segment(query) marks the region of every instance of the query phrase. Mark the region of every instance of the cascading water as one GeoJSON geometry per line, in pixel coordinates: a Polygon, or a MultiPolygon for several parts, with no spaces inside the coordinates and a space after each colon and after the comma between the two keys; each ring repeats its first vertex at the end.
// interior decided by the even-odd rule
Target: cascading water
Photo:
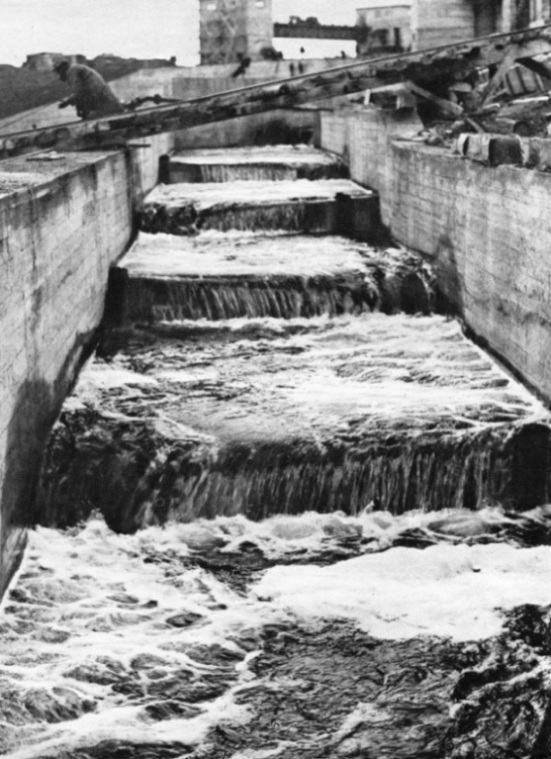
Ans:
{"type": "Polygon", "coordinates": [[[225,183],[240,181],[292,181],[298,179],[316,180],[321,179],[347,177],[345,165],[335,156],[323,153],[304,145],[294,146],[270,146],[234,149],[228,154],[228,150],[216,149],[182,152],[170,162],[170,183],[184,182],[225,183]]]}
{"type": "Polygon", "coordinates": [[[301,236],[207,232],[192,238],[182,238],[164,234],[142,234],[116,271],[122,284],[117,311],[120,323],[195,320],[224,320],[242,317],[273,317],[279,319],[361,313],[369,311],[420,313],[430,313],[435,295],[430,269],[416,256],[400,248],[380,250],[339,237],[321,238],[301,236]]]}
{"type": "Polygon", "coordinates": [[[97,362],[84,372],[72,403],[68,404],[55,430],[45,472],[43,502],[48,524],[67,524],[99,508],[113,528],[126,531],[172,518],[189,519],[241,513],[258,520],[276,513],[297,513],[311,509],[356,514],[371,504],[397,514],[412,508],[430,510],[448,506],[479,508],[484,502],[527,507],[547,500],[549,435],[543,408],[466,341],[456,323],[437,316],[414,317],[370,315],[281,321],[272,319],[206,323],[186,321],[176,326],[177,340],[153,329],[116,333],[124,345],[105,363],[97,362]],[[523,481],[531,457],[521,462],[523,449],[532,450],[532,468],[544,473],[538,480],[523,481]]]}
{"type": "MultiPolygon", "coordinates": [[[[170,238],[178,214],[202,214],[199,189],[191,212],[157,199],[154,225],[144,204],[143,225],[162,234],[143,234],[114,272],[108,324],[97,355],[85,368],[54,429],[44,464],[37,518],[23,566],[4,601],[0,622],[0,752],[13,759],[158,759],[182,757],[224,759],[317,759],[321,756],[402,759],[495,759],[550,756],[551,510],[549,506],[549,418],[542,405],[464,337],[457,322],[432,313],[434,295],[431,271],[417,256],[399,249],[378,250],[338,238],[204,232],[193,238],[170,238]]],[[[217,208],[219,228],[264,225],[272,212],[249,204],[245,213],[221,203],[217,208]]],[[[324,195],[297,182],[297,198],[324,195]]]]}
{"type": "Polygon", "coordinates": [[[239,181],[228,183],[182,183],[159,186],[143,201],[139,209],[140,227],[144,232],[156,233],[161,232],[177,235],[190,235],[206,230],[268,231],[273,230],[327,234],[335,231],[334,212],[335,199],[339,194],[368,201],[373,197],[371,193],[344,179],[330,179],[318,181],[300,180],[286,182],[254,181],[239,181]]]}
{"type": "Polygon", "coordinates": [[[210,165],[200,167],[201,176],[200,182],[214,182],[218,183],[240,181],[293,181],[296,177],[296,172],[291,168],[279,167],[275,166],[267,169],[265,165],[260,164],[254,165],[254,164],[237,169],[233,167],[210,165]]]}

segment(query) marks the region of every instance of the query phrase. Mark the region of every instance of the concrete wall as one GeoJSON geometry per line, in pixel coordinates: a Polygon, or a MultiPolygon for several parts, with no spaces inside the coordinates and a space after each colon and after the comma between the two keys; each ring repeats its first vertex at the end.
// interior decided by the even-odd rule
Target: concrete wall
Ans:
{"type": "Polygon", "coordinates": [[[273,46],[273,25],[272,0],[244,0],[244,4],[247,9],[246,20],[247,47],[246,54],[254,60],[260,58],[260,51],[264,48],[273,46]]]}
{"type": "Polygon", "coordinates": [[[389,227],[391,222],[389,210],[393,189],[392,185],[394,164],[391,147],[394,140],[412,138],[424,127],[413,109],[390,113],[374,109],[356,111],[344,110],[332,112],[320,112],[320,145],[324,148],[343,156],[349,165],[352,177],[357,181],[380,192],[382,220],[389,227]]]}
{"type": "Polygon", "coordinates": [[[298,63],[302,64],[305,74],[342,65],[342,59],[329,59],[284,60],[279,62],[267,61],[254,61],[242,76],[232,79],[232,73],[236,70],[237,64],[208,65],[196,67],[175,67],[152,69],[144,69],[114,81],[110,85],[119,99],[126,101],[138,96],[159,93],[166,97],[185,98],[200,97],[237,88],[290,77],[290,65],[293,64],[295,73],[298,73],[298,63]]]}
{"type": "Polygon", "coordinates": [[[381,216],[396,240],[423,253],[434,262],[442,290],[449,296],[470,329],[547,400],[551,400],[551,231],[551,173],[508,165],[489,167],[444,150],[389,137],[396,125],[389,126],[387,117],[374,111],[348,115],[322,114],[322,145],[350,157],[352,177],[381,192],[381,216]]]}
{"type": "MultiPolygon", "coordinates": [[[[301,60],[308,71],[314,71],[336,66],[342,65],[341,57],[309,58],[298,57],[300,58],[287,57],[282,61],[271,61],[267,60],[253,61],[246,72],[245,81],[250,77],[254,79],[276,79],[286,75],[290,63],[297,65],[301,60]]],[[[173,77],[194,78],[229,78],[236,68],[236,63],[228,64],[204,65],[192,67],[178,67],[170,69],[163,69],[165,76],[169,76],[171,71],[173,77]]],[[[143,76],[147,76],[147,70],[142,70],[136,74],[143,76]]],[[[136,75],[128,75],[132,77],[136,75]]]]}
{"type": "Polygon", "coordinates": [[[131,183],[129,189],[131,196],[134,201],[140,200],[145,194],[159,183],[159,160],[160,156],[168,154],[174,150],[177,138],[176,134],[168,133],[132,140],[132,145],[143,145],[142,148],[131,148],[130,155],[131,183]]]}
{"type": "Polygon", "coordinates": [[[313,109],[280,110],[252,115],[183,130],[176,135],[176,149],[187,149],[262,144],[272,142],[307,141],[311,139],[314,144],[319,144],[319,112],[313,109]],[[301,134],[303,139],[296,140],[301,134]]]}
{"type": "Polygon", "coordinates": [[[0,164],[0,400],[0,595],[17,561],[31,512],[44,440],[86,351],[90,346],[103,312],[109,266],[125,250],[132,233],[132,199],[156,184],[158,155],[170,149],[171,139],[165,137],[149,140],[151,148],[125,153],[87,153],[69,154],[59,161],[43,163],[27,159],[11,159],[0,164]]]}
{"type": "MultiPolygon", "coordinates": [[[[370,37],[377,36],[377,32],[382,31],[386,31],[387,35],[387,44],[392,45],[395,43],[395,29],[400,29],[401,43],[404,50],[409,49],[412,43],[411,16],[411,2],[400,2],[400,0],[396,0],[396,2],[385,4],[371,4],[367,7],[361,8],[357,8],[357,15],[358,19],[362,19],[370,29],[370,37]]],[[[369,49],[369,41],[366,48],[369,49]]]]}
{"type": "Polygon", "coordinates": [[[548,210],[551,197],[551,176],[546,173],[510,166],[487,167],[430,149],[396,144],[393,148],[395,172],[391,212],[393,232],[399,240],[425,251],[435,260],[443,287],[455,301],[468,326],[528,382],[549,400],[551,396],[551,262],[548,252],[551,241],[551,217],[548,210]]]}
{"type": "Polygon", "coordinates": [[[452,43],[477,36],[483,36],[498,32],[507,32],[516,29],[548,23],[551,13],[551,0],[530,0],[525,4],[517,0],[412,0],[412,17],[413,45],[416,50],[452,43]]]}
{"type": "Polygon", "coordinates": [[[412,7],[412,39],[414,49],[424,49],[454,43],[466,39],[475,37],[475,22],[473,4],[467,0],[413,0],[412,7]]]}

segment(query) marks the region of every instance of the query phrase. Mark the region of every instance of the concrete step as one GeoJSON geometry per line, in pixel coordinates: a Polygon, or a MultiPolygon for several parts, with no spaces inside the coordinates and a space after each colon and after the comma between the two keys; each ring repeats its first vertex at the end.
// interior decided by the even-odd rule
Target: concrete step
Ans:
{"type": "Polygon", "coordinates": [[[348,169],[342,160],[337,156],[306,145],[277,145],[271,146],[224,149],[220,148],[184,151],[179,152],[170,157],[165,181],[169,183],[212,182],[282,180],[338,178],[348,177],[348,169]]]}
{"type": "Polygon", "coordinates": [[[319,238],[298,235],[206,232],[194,237],[141,233],[134,245],[112,272],[113,302],[117,312],[111,316],[116,323],[170,321],[188,319],[227,319],[237,317],[269,317],[285,318],[319,316],[380,310],[386,312],[430,313],[433,299],[430,273],[421,258],[405,250],[397,248],[378,250],[366,244],[335,236],[319,238]]]}
{"type": "Polygon", "coordinates": [[[139,209],[139,224],[142,231],[154,233],[162,232],[179,235],[190,235],[207,229],[253,231],[279,230],[319,234],[343,234],[368,241],[381,236],[382,232],[379,217],[378,195],[349,180],[335,179],[311,181],[301,179],[294,181],[239,181],[224,183],[184,183],[158,186],[145,198],[139,209]]]}
{"type": "Polygon", "coordinates": [[[42,486],[44,519],[51,525],[85,517],[91,508],[101,508],[110,526],[125,531],[174,517],[183,520],[241,513],[258,520],[276,513],[326,512],[340,510],[353,515],[371,504],[396,514],[410,509],[435,510],[454,507],[481,508],[486,502],[526,508],[544,501],[548,486],[549,430],[544,421],[542,407],[462,336],[461,326],[442,317],[368,316],[287,320],[232,320],[225,322],[187,322],[147,330],[113,331],[101,349],[110,362],[96,361],[82,374],[74,397],[66,404],[50,444],[42,486]]]}

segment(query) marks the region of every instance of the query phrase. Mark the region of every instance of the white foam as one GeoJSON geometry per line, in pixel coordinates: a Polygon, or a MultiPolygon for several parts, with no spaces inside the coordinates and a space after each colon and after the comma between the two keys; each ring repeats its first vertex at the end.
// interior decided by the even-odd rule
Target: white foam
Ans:
{"type": "Polygon", "coordinates": [[[144,200],[145,207],[150,203],[179,207],[182,203],[192,203],[198,209],[204,209],[220,204],[236,205],[236,199],[242,204],[260,205],[303,200],[333,200],[337,194],[343,192],[354,197],[370,197],[373,193],[346,179],[323,179],[314,182],[304,179],[277,182],[268,180],[252,181],[236,181],[225,183],[181,183],[166,185],[158,185],[144,200]]]}
{"type": "MultiPolygon", "coordinates": [[[[134,535],[115,535],[100,520],[93,520],[84,528],[62,532],[41,528],[32,532],[16,590],[31,599],[31,605],[7,599],[0,617],[2,678],[15,690],[69,688],[80,698],[98,700],[97,711],[57,724],[42,724],[22,739],[28,744],[5,754],[12,759],[30,759],[111,739],[137,743],[182,741],[205,749],[209,730],[221,721],[240,727],[252,717],[246,707],[236,705],[235,690],[255,685],[256,677],[246,664],[259,653],[253,648],[234,667],[236,680],[220,697],[200,704],[202,711],[195,717],[156,721],[130,699],[106,686],[71,677],[74,667],[85,667],[107,656],[129,673],[135,657],[151,654],[167,662],[161,666],[174,674],[183,668],[199,679],[213,667],[188,655],[189,646],[218,644],[237,651],[240,635],[253,640],[264,625],[296,622],[314,626],[321,619],[347,618],[378,638],[395,639],[424,635],[449,636],[456,640],[480,639],[500,633],[504,622],[503,610],[527,603],[550,605],[551,547],[519,549],[506,545],[440,545],[423,550],[395,548],[322,567],[310,564],[273,567],[245,594],[238,593],[206,571],[188,563],[198,550],[206,557],[213,550],[236,551],[244,540],[257,545],[268,558],[287,560],[294,555],[303,562],[343,538],[360,534],[369,539],[364,550],[380,550],[404,529],[436,526],[442,534],[478,535],[488,526],[508,520],[497,508],[473,514],[469,512],[412,513],[402,517],[366,512],[357,518],[309,513],[294,517],[280,515],[256,524],[241,516],[148,528],[134,535]],[[188,611],[201,616],[187,628],[173,627],[166,620],[188,611]],[[53,643],[41,633],[53,630],[68,634],[64,643],[53,643]]],[[[285,750],[284,744],[270,748],[270,753],[241,752],[236,759],[267,759],[285,750]]],[[[365,714],[360,705],[340,729],[344,737],[365,714]]]]}
{"type": "MultiPolygon", "coordinates": [[[[164,234],[153,234],[141,233],[131,249],[119,263],[119,267],[126,269],[131,277],[153,276],[170,278],[177,276],[193,278],[213,277],[217,279],[229,276],[234,277],[300,276],[305,278],[323,275],[335,277],[344,274],[354,274],[359,278],[366,273],[366,262],[392,265],[392,250],[387,255],[374,251],[369,246],[339,237],[319,238],[297,235],[292,238],[279,234],[224,233],[204,232],[197,237],[183,237],[164,234]]],[[[403,264],[405,253],[398,260],[403,264]]]]}
{"type": "Polygon", "coordinates": [[[349,618],[375,637],[387,639],[409,638],[418,635],[448,636],[459,641],[483,639],[499,634],[503,624],[502,610],[527,603],[551,605],[551,548],[547,546],[530,549],[519,549],[503,544],[487,545],[439,545],[422,550],[398,547],[383,553],[362,556],[327,567],[305,566],[280,566],[269,570],[255,588],[258,595],[270,599],[283,610],[306,620],[325,618],[349,618]]]}
{"type": "Polygon", "coordinates": [[[306,163],[310,166],[331,165],[338,163],[335,156],[307,145],[270,145],[266,146],[251,146],[232,148],[215,148],[178,151],[175,155],[171,156],[171,162],[176,163],[207,165],[224,165],[228,166],[246,164],[259,164],[268,165],[272,163],[280,164],[299,165],[306,163]]]}

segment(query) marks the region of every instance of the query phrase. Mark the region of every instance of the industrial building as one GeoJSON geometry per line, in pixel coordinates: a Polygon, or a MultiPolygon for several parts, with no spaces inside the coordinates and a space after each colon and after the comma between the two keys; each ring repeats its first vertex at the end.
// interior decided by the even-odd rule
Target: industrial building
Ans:
{"type": "Polygon", "coordinates": [[[543,23],[551,17],[550,0],[413,0],[411,22],[414,49],[422,49],[440,45],[450,44],[468,38],[509,31],[543,23]]]}
{"type": "Polygon", "coordinates": [[[272,44],[273,29],[272,10],[272,0],[200,0],[200,61],[202,65],[228,63],[248,58],[255,60],[262,59],[261,51],[265,48],[270,48],[272,44]]]}

